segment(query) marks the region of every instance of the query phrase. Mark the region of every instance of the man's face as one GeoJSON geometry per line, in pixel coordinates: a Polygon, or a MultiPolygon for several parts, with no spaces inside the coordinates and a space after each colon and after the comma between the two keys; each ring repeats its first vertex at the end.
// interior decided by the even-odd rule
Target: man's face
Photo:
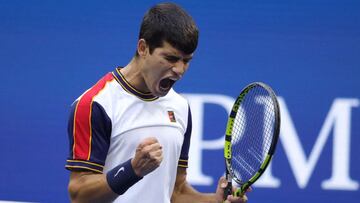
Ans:
{"type": "Polygon", "coordinates": [[[141,72],[146,85],[149,91],[155,96],[165,96],[177,80],[181,79],[181,78],[188,68],[190,60],[192,59],[193,54],[185,54],[175,48],[168,43],[164,42],[162,47],[155,48],[151,55],[148,51],[144,59],[144,63],[141,72]]]}

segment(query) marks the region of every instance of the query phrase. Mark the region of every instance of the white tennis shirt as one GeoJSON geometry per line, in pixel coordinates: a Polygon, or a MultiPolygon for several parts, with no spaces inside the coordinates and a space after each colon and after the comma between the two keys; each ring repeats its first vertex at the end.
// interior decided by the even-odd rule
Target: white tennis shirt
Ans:
{"type": "Polygon", "coordinates": [[[187,101],[172,89],[163,97],[155,97],[148,93],[140,93],[128,83],[118,69],[106,75],[74,102],[69,121],[70,154],[67,161],[66,168],[70,170],[88,170],[100,173],[105,173],[134,157],[136,148],[141,141],[148,137],[156,137],[163,149],[163,160],[158,168],[144,177],[116,199],[115,202],[143,202],[166,203],[170,202],[176,179],[177,167],[187,167],[191,130],[191,115],[187,101]]]}

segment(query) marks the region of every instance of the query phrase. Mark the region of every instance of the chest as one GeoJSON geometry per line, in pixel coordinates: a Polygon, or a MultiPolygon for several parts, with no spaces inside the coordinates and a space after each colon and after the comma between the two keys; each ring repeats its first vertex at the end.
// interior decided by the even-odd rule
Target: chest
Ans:
{"type": "Polygon", "coordinates": [[[180,133],[185,134],[187,118],[185,118],[183,110],[176,108],[176,105],[174,104],[162,102],[154,102],[150,103],[142,102],[125,102],[115,106],[112,117],[112,136],[115,137],[124,133],[125,132],[130,131],[141,128],[157,127],[170,128],[176,128],[180,133]]]}
{"type": "Polygon", "coordinates": [[[163,103],[125,102],[120,105],[113,106],[112,119],[112,130],[110,142],[109,155],[111,157],[113,156],[121,162],[126,160],[134,156],[135,150],[139,143],[144,139],[148,137],[155,137],[163,147],[164,160],[165,159],[177,161],[180,155],[187,123],[187,117],[181,109],[177,109],[174,105],[163,103]]]}

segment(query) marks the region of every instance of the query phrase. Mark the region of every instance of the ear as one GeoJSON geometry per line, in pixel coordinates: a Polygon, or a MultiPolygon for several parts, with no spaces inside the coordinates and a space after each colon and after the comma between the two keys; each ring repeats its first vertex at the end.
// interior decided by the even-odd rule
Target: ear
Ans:
{"type": "Polygon", "coordinates": [[[137,51],[140,57],[143,57],[147,55],[148,53],[148,47],[145,40],[143,39],[139,39],[138,43],[137,44],[137,51]]]}

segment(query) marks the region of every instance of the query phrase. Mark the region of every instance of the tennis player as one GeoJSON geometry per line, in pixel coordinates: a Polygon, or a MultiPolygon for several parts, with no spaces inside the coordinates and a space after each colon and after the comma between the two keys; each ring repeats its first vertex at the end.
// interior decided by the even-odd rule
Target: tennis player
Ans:
{"type": "MultiPolygon", "coordinates": [[[[186,180],[186,169],[188,165],[188,156],[192,124],[190,108],[186,100],[172,89],[175,82],[182,78],[188,67],[198,43],[198,29],[193,20],[181,7],[172,3],[164,3],[153,6],[144,16],[140,30],[136,53],[132,60],[124,67],[119,67],[107,74],[83,94],[73,103],[69,121],[68,129],[70,144],[70,153],[67,161],[66,168],[71,171],[68,188],[71,202],[121,202],[130,203],[145,202],[158,203],[181,202],[185,203],[200,202],[223,202],[223,189],[227,184],[226,180],[222,177],[219,182],[215,193],[207,194],[201,193],[192,188],[186,180]]],[[[230,194],[225,202],[247,202],[247,196],[235,197],[230,194]]]]}

